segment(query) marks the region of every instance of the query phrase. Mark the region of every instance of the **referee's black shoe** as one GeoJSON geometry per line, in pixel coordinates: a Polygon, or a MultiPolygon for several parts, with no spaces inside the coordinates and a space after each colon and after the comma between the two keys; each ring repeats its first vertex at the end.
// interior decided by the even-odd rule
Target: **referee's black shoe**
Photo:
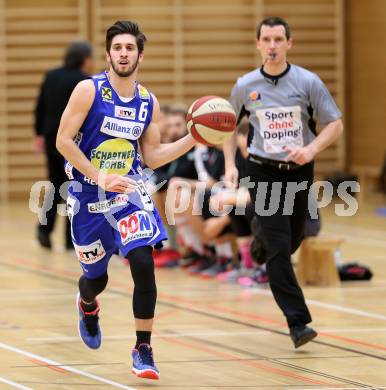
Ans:
{"type": "Polygon", "coordinates": [[[290,328],[290,336],[294,344],[295,348],[298,348],[303,345],[307,343],[313,339],[317,336],[317,332],[313,329],[312,328],[305,325],[297,325],[295,326],[290,328]]]}
{"type": "Polygon", "coordinates": [[[37,239],[41,247],[48,249],[50,249],[52,248],[52,244],[49,235],[43,232],[38,228],[37,233],[37,239]]]}

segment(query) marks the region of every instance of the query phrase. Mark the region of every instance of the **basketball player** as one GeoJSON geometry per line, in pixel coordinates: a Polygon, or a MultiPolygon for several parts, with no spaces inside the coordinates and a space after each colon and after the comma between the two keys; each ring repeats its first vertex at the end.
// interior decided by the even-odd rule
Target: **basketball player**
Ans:
{"type": "Polygon", "coordinates": [[[117,21],[106,32],[106,58],[109,65],[109,70],[79,83],[75,89],[63,114],[58,132],[57,147],[67,161],[65,169],[70,178],[77,181],[70,187],[67,201],[73,241],[83,273],[79,280],[79,293],[77,298],[80,337],[89,348],[96,349],[101,346],[101,331],[98,323],[100,307],[96,297],[105,289],[108,280],[107,267],[112,255],[119,252],[129,260],[134,284],[133,303],[137,340],[132,352],[133,362],[132,372],[140,378],[159,379],[159,372],[154,362],[150,343],[157,294],[152,253],[154,246],[160,246],[162,240],[166,240],[166,234],[158,213],[146,191],[138,149],[140,145],[144,164],[153,169],[177,158],[191,149],[196,144],[190,134],[173,143],[161,144],[158,123],[160,108],[156,97],[136,81],[139,64],[143,61],[145,37],[136,23],[129,21],[117,21]]]}
{"type": "MultiPolygon", "coordinates": [[[[258,219],[267,246],[267,271],[273,296],[286,317],[295,349],[311,340],[318,334],[306,325],[312,321],[302,291],[298,284],[290,261],[291,255],[299,246],[303,238],[304,227],[308,206],[308,190],[313,180],[314,157],[337,140],[343,130],[341,115],[326,87],[316,74],[287,62],[287,53],[292,46],[290,29],[286,21],[276,16],[262,21],[257,28],[257,46],[262,58],[263,66],[239,78],[232,91],[230,100],[240,120],[246,114],[250,124],[248,151],[247,175],[255,185],[250,190],[251,199],[255,206],[255,210],[264,209],[258,219]],[[294,184],[299,184],[291,211],[285,207],[284,199],[287,189],[294,188],[294,184]],[[279,203],[279,208],[268,213],[266,212],[270,201],[279,203]],[[315,131],[314,116],[322,128],[318,135],[315,131]],[[275,182],[281,184],[279,191],[273,190],[275,182]],[[260,182],[268,183],[268,189],[259,186],[260,182]]],[[[234,162],[236,143],[231,139],[224,147],[226,159],[226,178],[236,186],[238,181],[238,172],[234,162]]]]}

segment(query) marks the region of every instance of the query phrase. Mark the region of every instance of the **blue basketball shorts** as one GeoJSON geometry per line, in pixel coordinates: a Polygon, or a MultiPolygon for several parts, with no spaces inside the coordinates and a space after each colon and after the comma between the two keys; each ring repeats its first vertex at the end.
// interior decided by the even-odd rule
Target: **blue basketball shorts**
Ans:
{"type": "Polygon", "coordinates": [[[142,194],[136,192],[132,195],[103,192],[102,197],[95,189],[88,191],[84,189],[80,192],[76,192],[73,188],[69,187],[67,202],[67,211],[71,224],[71,234],[76,254],[86,278],[93,279],[103,275],[107,270],[109,260],[114,253],[124,256],[133,249],[142,246],[149,246],[160,245],[162,241],[167,239],[167,235],[158,212],[149,196],[145,200],[142,194]]]}

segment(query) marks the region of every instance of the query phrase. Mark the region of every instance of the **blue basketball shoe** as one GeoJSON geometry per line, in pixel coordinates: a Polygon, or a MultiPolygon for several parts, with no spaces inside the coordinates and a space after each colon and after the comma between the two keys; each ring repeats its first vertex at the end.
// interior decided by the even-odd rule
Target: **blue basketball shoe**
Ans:
{"type": "Polygon", "coordinates": [[[132,373],[138,377],[143,378],[149,379],[158,380],[160,375],[159,371],[154,362],[153,355],[152,347],[148,344],[140,344],[137,350],[135,347],[132,351],[133,365],[132,369],[132,373]]]}
{"type": "Polygon", "coordinates": [[[82,340],[89,348],[94,349],[98,349],[101,344],[101,333],[99,325],[99,318],[98,314],[100,309],[97,302],[98,307],[92,312],[85,312],[81,306],[80,301],[80,295],[78,291],[76,302],[79,314],[79,321],[78,326],[79,334],[82,340]]]}

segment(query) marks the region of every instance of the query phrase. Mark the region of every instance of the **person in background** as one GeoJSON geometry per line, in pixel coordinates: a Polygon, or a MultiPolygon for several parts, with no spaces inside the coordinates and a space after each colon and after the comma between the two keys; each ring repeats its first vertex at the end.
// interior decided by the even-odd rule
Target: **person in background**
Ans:
{"type": "MultiPolygon", "coordinates": [[[[172,162],[159,168],[155,169],[153,174],[150,178],[150,186],[160,186],[162,182],[165,184],[153,193],[152,197],[168,232],[168,241],[163,249],[154,250],[153,254],[156,267],[170,267],[177,266],[182,255],[180,251],[181,246],[177,244],[177,235],[176,226],[168,224],[165,211],[167,199],[167,193],[169,186],[171,180],[176,177],[188,179],[197,179],[197,176],[194,164],[194,148],[172,162]]],[[[183,137],[188,133],[185,120],[187,112],[183,105],[172,105],[169,109],[165,118],[163,130],[161,130],[161,142],[175,142],[183,137]]]]}
{"type": "MultiPolygon", "coordinates": [[[[37,230],[37,238],[40,245],[45,248],[50,249],[52,246],[50,235],[54,229],[57,213],[57,205],[63,200],[59,192],[61,185],[68,180],[64,170],[64,158],[58,152],[55,147],[57,132],[59,127],[60,119],[72,92],[77,84],[91,74],[93,66],[92,47],[88,42],[72,42],[65,51],[64,62],[60,67],[48,71],[40,88],[35,111],[35,130],[36,134],[34,142],[34,148],[37,153],[46,155],[46,160],[49,180],[53,185],[55,190],[52,207],[47,212],[47,225],[39,224],[37,230]]],[[[65,240],[65,245],[66,249],[73,249],[70,231],[70,224],[68,219],[66,219],[65,240]]]]}

